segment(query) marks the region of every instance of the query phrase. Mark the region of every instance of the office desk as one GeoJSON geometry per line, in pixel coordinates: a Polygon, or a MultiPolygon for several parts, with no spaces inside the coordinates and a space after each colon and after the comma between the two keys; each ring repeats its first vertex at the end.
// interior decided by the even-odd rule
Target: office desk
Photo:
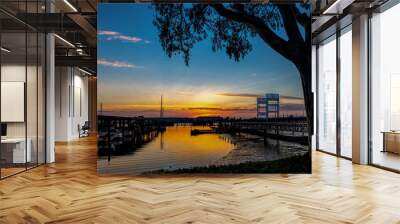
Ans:
{"type": "Polygon", "coordinates": [[[31,162],[31,139],[27,138],[27,143],[26,152],[25,149],[25,138],[8,138],[4,139],[1,139],[2,151],[2,153],[7,151],[11,154],[8,162],[16,163],[20,163],[31,162]]]}
{"type": "Polygon", "coordinates": [[[382,132],[383,134],[383,152],[390,152],[398,154],[400,154],[400,132],[398,131],[385,131],[387,132],[382,132]]]}

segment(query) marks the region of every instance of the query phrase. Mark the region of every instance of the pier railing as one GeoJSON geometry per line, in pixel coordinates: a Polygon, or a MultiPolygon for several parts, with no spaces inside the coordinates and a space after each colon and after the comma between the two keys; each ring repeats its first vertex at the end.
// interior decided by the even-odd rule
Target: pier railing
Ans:
{"type": "Polygon", "coordinates": [[[234,128],[243,129],[250,129],[265,130],[270,133],[283,134],[287,134],[295,136],[307,136],[308,134],[308,126],[306,122],[273,122],[262,121],[258,122],[235,122],[221,123],[222,126],[229,126],[234,128]]]}
{"type": "Polygon", "coordinates": [[[296,142],[304,144],[308,144],[308,126],[306,121],[298,120],[293,122],[289,121],[272,122],[266,121],[246,121],[224,122],[220,122],[217,127],[221,132],[242,133],[248,133],[263,136],[265,140],[267,138],[273,138],[290,141],[296,142]]]}
{"type": "MultiPolygon", "coordinates": [[[[303,144],[308,144],[308,128],[306,120],[302,118],[286,118],[272,119],[267,121],[254,119],[245,120],[235,119],[193,119],[187,118],[183,119],[171,118],[158,119],[154,118],[147,118],[139,117],[131,118],[108,116],[98,116],[98,155],[102,156],[121,155],[132,153],[138,148],[151,141],[158,136],[158,134],[166,129],[166,126],[180,124],[202,125],[211,127],[214,133],[229,133],[234,134],[247,133],[261,136],[265,139],[272,138],[289,141],[297,142],[303,144]]],[[[194,129],[192,135],[202,134],[201,132],[197,133],[194,129]]]]}
{"type": "Polygon", "coordinates": [[[121,155],[131,153],[131,152],[157,137],[159,132],[166,130],[164,125],[161,121],[136,118],[113,117],[109,116],[98,116],[98,155],[101,156],[121,155]]]}

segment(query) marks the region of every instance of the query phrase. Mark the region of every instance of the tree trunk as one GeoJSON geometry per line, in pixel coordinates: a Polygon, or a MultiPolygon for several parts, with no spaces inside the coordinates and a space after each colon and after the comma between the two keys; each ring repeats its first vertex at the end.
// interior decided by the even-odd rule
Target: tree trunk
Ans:
{"type": "MultiPolygon", "coordinates": [[[[311,143],[314,127],[313,123],[314,109],[312,87],[311,61],[311,57],[304,58],[304,57],[300,59],[299,58],[298,63],[295,64],[300,74],[302,85],[306,115],[308,127],[308,139],[309,145],[311,148],[312,142],[311,143]]],[[[310,54],[308,55],[311,55],[311,51],[310,54]]],[[[303,54],[306,55],[308,54],[303,54]]]]}

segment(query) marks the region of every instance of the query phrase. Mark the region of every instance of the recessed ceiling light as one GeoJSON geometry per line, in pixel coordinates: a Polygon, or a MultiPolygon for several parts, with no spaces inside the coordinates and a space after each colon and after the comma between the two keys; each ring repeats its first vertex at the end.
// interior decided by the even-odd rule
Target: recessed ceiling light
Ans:
{"type": "Polygon", "coordinates": [[[78,71],[79,70],[85,74],[89,75],[90,76],[94,75],[93,74],[89,72],[78,67],[78,71]]]}
{"type": "Polygon", "coordinates": [[[324,11],[322,14],[326,14],[330,13],[331,10],[337,6],[337,4],[342,0],[337,0],[325,10],[324,11]]]}
{"type": "Polygon", "coordinates": [[[1,48],[0,47],[1,51],[8,53],[9,53],[12,51],[6,48],[2,47],[1,48]]]}
{"type": "Polygon", "coordinates": [[[60,36],[56,34],[53,35],[63,42],[73,48],[75,48],[75,45],[74,45],[70,42],[60,36]]]}
{"type": "Polygon", "coordinates": [[[78,12],[78,10],[67,0],[63,0],[65,4],[67,4],[74,12],[78,12]]]}

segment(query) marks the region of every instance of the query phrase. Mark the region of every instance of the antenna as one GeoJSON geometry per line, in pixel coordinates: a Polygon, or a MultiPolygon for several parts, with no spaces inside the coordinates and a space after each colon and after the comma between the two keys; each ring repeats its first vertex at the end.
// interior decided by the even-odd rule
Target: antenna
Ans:
{"type": "Polygon", "coordinates": [[[161,95],[160,111],[160,118],[163,118],[164,116],[163,100],[163,95],[161,95]]]}

